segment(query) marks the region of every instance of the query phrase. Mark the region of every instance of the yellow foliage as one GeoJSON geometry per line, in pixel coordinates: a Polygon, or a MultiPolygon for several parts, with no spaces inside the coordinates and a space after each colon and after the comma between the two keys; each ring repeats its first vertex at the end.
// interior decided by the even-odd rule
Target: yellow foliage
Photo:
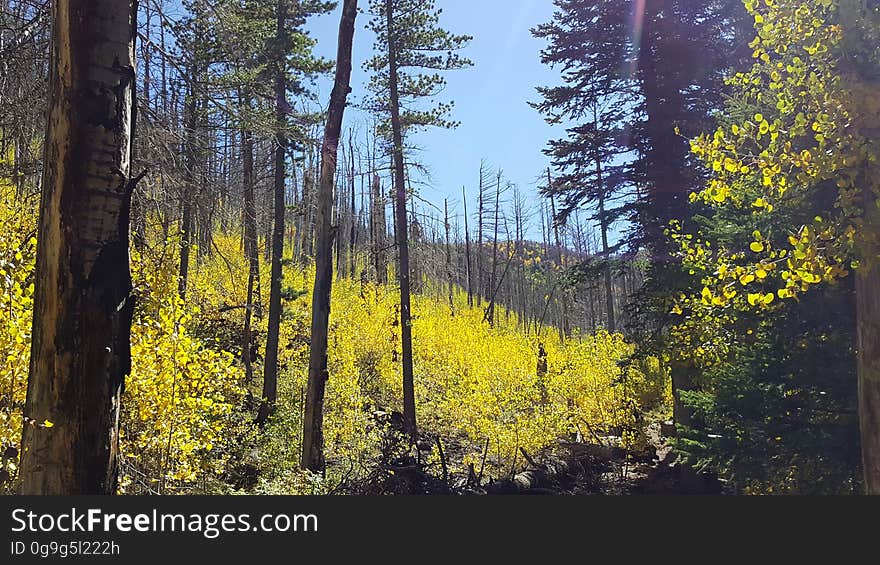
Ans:
{"type": "MultiPolygon", "coordinates": [[[[664,392],[666,379],[659,366],[650,371],[622,370],[617,364],[634,351],[618,334],[578,335],[561,342],[554,331],[545,329],[542,337],[526,336],[512,317],[508,324],[500,308],[494,329],[484,322],[481,309],[469,309],[463,292],[456,292],[452,309],[441,297],[425,294],[414,296],[413,343],[418,425],[422,431],[459,445],[466,454],[461,464],[476,462],[489,439],[488,465],[500,472],[525,464],[519,448],[533,454],[554,444],[556,440],[579,432],[587,441],[597,441],[593,434],[622,436],[621,443],[632,446],[642,439],[635,421],[640,408],[651,409],[670,399],[664,392]],[[547,374],[539,375],[539,343],[543,344],[547,357],[547,374]]],[[[397,317],[397,288],[338,278],[333,288],[328,357],[329,378],[325,408],[325,436],[328,462],[340,472],[369,463],[377,448],[378,434],[371,414],[375,410],[398,410],[401,405],[400,335],[397,317]]],[[[280,384],[282,390],[302,391],[307,375],[308,351],[305,347],[289,358],[290,384],[280,384]]],[[[289,306],[299,315],[308,316],[309,295],[296,299],[302,306],[289,306]]]]}
{"type": "MultiPolygon", "coordinates": [[[[0,177],[0,475],[15,476],[18,463],[17,450],[21,439],[22,423],[22,413],[25,399],[30,350],[31,322],[33,295],[33,274],[36,250],[34,202],[18,198],[13,187],[7,180],[0,177]]],[[[0,478],[0,493],[3,488],[3,482],[0,478]]],[[[0,166],[5,163],[0,155],[0,166]]]]}
{"type": "MultiPolygon", "coordinates": [[[[258,348],[254,383],[245,383],[240,353],[248,268],[238,237],[215,234],[210,254],[193,253],[186,302],[177,295],[178,241],[149,232],[144,253],[132,252],[132,270],[137,302],[131,335],[132,371],[126,380],[121,425],[121,491],[127,493],[175,493],[215,491],[234,466],[246,459],[261,471],[256,492],[323,492],[322,482],[297,471],[308,359],[311,294],[314,268],[285,260],[279,363],[279,399],[276,414],[264,430],[255,430],[249,394],[259,399],[266,328],[265,313],[256,307],[252,326],[258,348]]],[[[453,472],[480,460],[488,439],[487,475],[498,476],[525,465],[521,449],[533,455],[576,433],[587,441],[613,441],[636,447],[643,439],[641,413],[671,404],[668,379],[658,363],[623,369],[619,363],[634,352],[619,334],[574,335],[562,341],[550,327],[529,335],[499,305],[494,328],[484,322],[482,309],[468,308],[465,294],[457,289],[451,306],[442,292],[427,291],[413,297],[413,334],[418,425],[424,433],[444,438],[453,472]]],[[[381,448],[383,432],[373,412],[399,410],[402,403],[397,288],[343,278],[334,283],[330,324],[325,425],[328,478],[369,470],[381,448]]],[[[22,209],[8,184],[0,187],[0,355],[6,361],[0,365],[0,447],[17,448],[20,439],[30,337],[31,299],[35,244],[35,208],[22,209]]],[[[268,304],[268,265],[262,264],[258,303],[268,304]]],[[[14,476],[17,458],[3,459],[4,469],[14,476]]]]}
{"type": "Polygon", "coordinates": [[[123,459],[122,490],[171,492],[188,487],[195,480],[204,478],[201,473],[222,472],[227,455],[223,447],[236,441],[236,411],[244,395],[241,370],[236,366],[231,353],[211,348],[192,336],[186,324],[200,314],[196,307],[185,304],[178,294],[176,275],[171,265],[165,264],[152,269],[140,269],[140,256],[134,254],[134,270],[140,272],[139,298],[131,335],[132,370],[126,381],[123,409],[121,450],[123,459]],[[213,452],[222,453],[221,457],[212,457],[213,452]]]}

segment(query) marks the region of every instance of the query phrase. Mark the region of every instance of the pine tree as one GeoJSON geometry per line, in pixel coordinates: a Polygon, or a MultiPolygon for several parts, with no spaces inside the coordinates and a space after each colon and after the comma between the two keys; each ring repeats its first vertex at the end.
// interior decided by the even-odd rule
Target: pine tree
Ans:
{"type": "Polygon", "coordinates": [[[438,27],[441,10],[435,10],[433,0],[370,0],[372,19],[368,27],[376,34],[375,56],[364,65],[372,74],[369,87],[373,95],[365,105],[381,119],[379,130],[385,141],[390,143],[394,175],[396,233],[399,259],[397,271],[401,297],[400,308],[404,410],[405,428],[413,439],[417,433],[413,374],[409,252],[404,137],[416,129],[430,126],[449,128],[458,125],[449,119],[452,103],[437,102],[429,109],[419,109],[411,104],[434,97],[442,91],[446,81],[439,73],[425,74],[421,70],[447,71],[471,66],[470,61],[454,53],[465,46],[471,37],[454,35],[438,27]]]}
{"type": "MultiPolygon", "coordinates": [[[[686,217],[687,193],[699,186],[705,172],[689,152],[686,139],[711,122],[711,113],[720,107],[724,72],[740,62],[745,44],[741,34],[745,13],[740,0],[715,0],[707,3],[681,0],[650,0],[632,5],[611,0],[555,0],[558,9],[552,21],[536,28],[533,33],[550,41],[541,58],[549,64],[562,66],[564,86],[542,90],[545,100],[537,105],[551,120],[564,119],[575,121],[568,139],[551,145],[549,151],[565,171],[576,175],[575,181],[557,186],[574,196],[568,207],[601,197],[606,201],[612,187],[636,190],[637,199],[629,198],[634,229],[628,242],[633,251],[648,248],[652,257],[644,285],[632,302],[631,318],[638,323],[631,329],[641,338],[644,354],[662,352],[663,329],[673,322],[668,314],[672,297],[688,286],[687,278],[673,259],[664,232],[670,221],[686,217]],[[622,145],[636,154],[622,176],[613,175],[610,185],[601,184],[594,164],[610,157],[614,163],[615,131],[625,134],[622,145]],[[599,107],[612,110],[608,116],[593,115],[589,108],[598,101],[599,107]],[[592,193],[578,193],[586,183],[594,186],[592,193]],[[613,111],[618,103],[623,114],[613,111]],[[607,144],[600,141],[603,135],[610,140],[607,144]]],[[[687,423],[689,413],[682,405],[677,391],[691,388],[692,368],[673,366],[672,370],[676,423],[687,423]]],[[[606,209],[598,215],[606,226],[611,217],[606,209]]]]}

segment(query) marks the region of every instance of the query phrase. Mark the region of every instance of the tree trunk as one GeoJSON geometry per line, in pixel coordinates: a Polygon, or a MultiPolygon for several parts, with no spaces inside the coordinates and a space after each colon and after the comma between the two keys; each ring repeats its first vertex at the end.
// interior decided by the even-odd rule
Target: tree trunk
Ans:
{"type": "MultiPolygon", "coordinates": [[[[242,338],[242,359],[245,369],[245,383],[252,383],[254,376],[251,350],[252,330],[252,321],[254,310],[254,301],[255,290],[259,288],[259,257],[254,186],[254,145],[253,134],[244,128],[241,132],[241,144],[243,176],[245,251],[249,266],[244,326],[242,338]]],[[[243,105],[246,109],[250,107],[250,100],[245,99],[243,105]]]]}
{"type": "Polygon", "coordinates": [[[478,193],[478,234],[476,246],[476,254],[477,270],[476,277],[477,281],[476,286],[477,302],[477,306],[480,307],[482,303],[482,298],[484,294],[484,286],[483,245],[484,213],[485,209],[484,180],[483,163],[481,163],[478,193]]]}
{"type": "Polygon", "coordinates": [[[494,218],[493,233],[492,256],[492,264],[489,288],[488,289],[491,296],[491,299],[486,311],[486,318],[490,326],[494,325],[495,296],[496,288],[497,264],[498,233],[498,229],[500,206],[500,184],[502,176],[500,169],[496,180],[496,192],[494,218]]]}
{"type": "Polygon", "coordinates": [[[392,131],[394,173],[396,196],[396,233],[399,257],[398,276],[400,291],[400,314],[401,332],[404,424],[405,430],[413,439],[417,433],[413,372],[412,331],[410,305],[410,274],[407,221],[405,176],[398,85],[397,51],[393,7],[393,0],[385,0],[388,41],[388,60],[390,91],[390,107],[392,131]]]}
{"type": "Polygon", "coordinates": [[[473,298],[471,250],[468,219],[467,214],[466,194],[464,186],[462,191],[463,195],[464,217],[465,243],[465,260],[466,282],[468,298],[468,306],[473,308],[474,302],[473,298]]]}
{"type": "Polygon", "coordinates": [[[357,0],[345,0],[339,29],[335,83],[332,91],[322,149],[321,175],[317,200],[317,222],[316,275],[313,294],[309,369],[303,430],[302,468],[316,472],[322,472],[324,468],[323,433],[323,407],[326,382],[328,378],[327,363],[328,334],[332,284],[332,245],[334,236],[331,221],[333,197],[334,175],[337,163],[337,150],[347,98],[350,89],[354,27],[357,11],[357,0]]]}
{"type": "Polygon", "coordinates": [[[454,313],[454,275],[452,265],[450,230],[448,207],[448,199],[444,199],[444,224],[445,236],[446,258],[446,275],[448,286],[448,297],[449,305],[454,313]]]}
{"type": "MultiPolygon", "coordinates": [[[[601,231],[602,249],[603,258],[605,262],[604,269],[604,279],[608,325],[607,330],[612,333],[616,332],[616,327],[612,275],[611,260],[609,252],[608,235],[608,224],[605,215],[604,194],[600,191],[599,200],[600,230],[601,231]]],[[[597,160],[597,175],[601,176],[600,164],[597,160]]]]}
{"type": "Polygon", "coordinates": [[[355,175],[356,164],[355,161],[355,154],[351,128],[349,131],[349,149],[351,165],[350,176],[350,216],[351,220],[349,238],[349,275],[352,279],[356,278],[357,264],[357,255],[356,251],[358,219],[356,215],[356,198],[355,175]]]}
{"type": "Polygon", "coordinates": [[[130,367],[130,330],[133,308],[129,262],[129,218],[131,197],[130,160],[135,108],[135,56],[136,4],[106,0],[60,0],[52,4],[53,29],[49,115],[46,139],[35,291],[33,334],[21,458],[21,493],[51,495],[110,494],[116,491],[120,395],[130,367]]]}
{"type": "Polygon", "coordinates": [[[372,181],[371,205],[372,209],[371,218],[372,229],[374,269],[376,273],[376,282],[380,284],[387,284],[387,265],[385,252],[387,224],[385,212],[385,202],[381,187],[381,181],[378,174],[373,174],[372,181]]]}
{"type": "MultiPolygon", "coordinates": [[[[142,113],[142,124],[144,119],[149,120],[149,116],[151,92],[151,39],[152,13],[149,0],[144,0],[145,28],[145,38],[143,52],[143,108],[147,111],[142,113]]],[[[132,196],[131,213],[131,225],[132,239],[135,247],[139,252],[143,252],[146,245],[146,216],[147,194],[135,189],[132,196]]],[[[136,160],[145,161],[143,153],[147,153],[148,148],[146,143],[142,143],[139,150],[133,139],[132,162],[136,160]]]]}
{"type": "Polygon", "coordinates": [[[858,386],[859,412],[863,474],[866,492],[870,494],[880,494],[880,267],[874,257],[867,266],[856,271],[856,292],[858,355],[858,386]]]}
{"type": "Polygon", "coordinates": [[[182,209],[180,234],[180,258],[178,282],[178,290],[181,300],[185,299],[188,282],[188,275],[193,224],[194,188],[196,163],[197,163],[195,143],[197,118],[196,95],[192,86],[186,101],[184,121],[186,125],[184,148],[185,158],[184,183],[182,196],[182,209]]]}
{"type": "MultiPolygon", "coordinates": [[[[270,297],[262,399],[256,422],[263,426],[273,411],[277,395],[278,355],[280,323],[282,311],[281,291],[283,274],[282,269],[283,246],[284,241],[285,203],[286,153],[287,145],[286,130],[286,57],[279,52],[275,72],[276,120],[274,180],[274,222],[272,238],[270,297]]],[[[287,0],[277,0],[277,38],[279,44],[284,45],[285,27],[287,16],[287,0]]]]}

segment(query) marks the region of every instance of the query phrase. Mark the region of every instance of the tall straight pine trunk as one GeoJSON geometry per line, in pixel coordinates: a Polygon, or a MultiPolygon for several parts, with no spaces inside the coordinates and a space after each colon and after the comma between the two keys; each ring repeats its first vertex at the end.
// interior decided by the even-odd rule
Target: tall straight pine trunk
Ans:
{"type": "MultiPolygon", "coordinates": [[[[274,222],[271,239],[271,266],[270,295],[262,399],[256,422],[263,426],[273,411],[277,396],[278,359],[279,337],[282,308],[281,292],[283,274],[282,268],[285,216],[285,193],[287,140],[286,133],[286,56],[282,53],[278,53],[276,62],[277,68],[275,73],[276,119],[273,201],[274,211],[274,222]]],[[[277,38],[280,45],[284,45],[285,27],[287,16],[287,0],[277,0],[277,38]]]]}
{"type": "Polygon", "coordinates": [[[410,287],[410,268],[408,238],[403,142],[398,81],[398,70],[396,36],[392,0],[386,0],[386,13],[388,40],[388,61],[390,92],[390,105],[392,132],[394,181],[396,198],[395,202],[396,232],[399,258],[398,275],[400,290],[400,316],[401,330],[404,426],[407,433],[414,439],[417,433],[414,387],[410,287]]]}
{"type": "Polygon", "coordinates": [[[332,214],[334,175],[337,163],[337,152],[344,113],[350,88],[354,26],[357,13],[357,0],[345,0],[339,28],[335,81],[331,96],[322,147],[321,172],[317,198],[316,249],[316,275],[313,294],[309,369],[303,430],[302,468],[321,473],[324,468],[323,431],[323,407],[326,383],[328,378],[327,362],[328,333],[332,285],[332,249],[333,239],[332,214]]]}
{"type": "Polygon", "coordinates": [[[46,138],[36,273],[33,334],[21,458],[21,493],[26,494],[112,494],[116,489],[120,398],[125,377],[130,371],[130,330],[133,308],[129,262],[129,222],[131,194],[135,182],[129,177],[134,123],[136,3],[107,0],[59,0],[52,3],[53,35],[50,65],[49,115],[46,138]]]}

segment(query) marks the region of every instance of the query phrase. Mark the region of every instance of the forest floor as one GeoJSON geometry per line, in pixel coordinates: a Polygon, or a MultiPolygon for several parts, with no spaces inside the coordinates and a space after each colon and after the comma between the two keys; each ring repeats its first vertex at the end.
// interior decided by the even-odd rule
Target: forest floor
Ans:
{"type": "MultiPolygon", "coordinates": [[[[666,436],[662,433],[660,424],[652,424],[648,430],[648,445],[643,451],[636,452],[609,445],[613,440],[600,443],[561,440],[555,445],[535,454],[520,451],[528,464],[524,470],[504,478],[490,478],[486,480],[471,467],[467,476],[453,477],[442,470],[442,464],[423,465],[408,457],[389,460],[377,466],[377,470],[368,479],[343,487],[341,491],[353,494],[552,495],[684,494],[721,494],[721,486],[715,479],[700,477],[698,488],[684,489],[679,478],[679,466],[666,436]]],[[[456,457],[458,448],[454,442],[445,445],[446,457],[456,457]]]]}

